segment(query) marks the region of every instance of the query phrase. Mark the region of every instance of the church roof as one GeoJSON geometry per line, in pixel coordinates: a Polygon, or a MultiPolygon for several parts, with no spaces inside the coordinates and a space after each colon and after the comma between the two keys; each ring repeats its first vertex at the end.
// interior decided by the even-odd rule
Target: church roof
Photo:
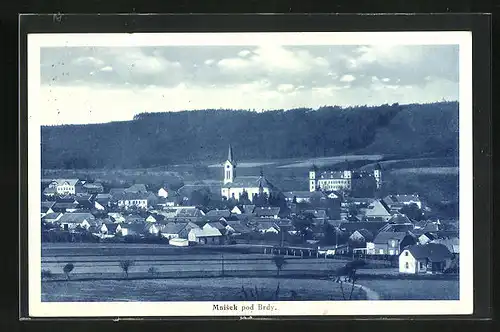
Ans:
{"type": "Polygon", "coordinates": [[[233,181],[232,183],[227,183],[222,186],[225,188],[257,188],[261,186],[264,188],[275,189],[275,186],[268,180],[265,177],[261,176],[242,176],[240,177],[236,177],[233,181]]]}

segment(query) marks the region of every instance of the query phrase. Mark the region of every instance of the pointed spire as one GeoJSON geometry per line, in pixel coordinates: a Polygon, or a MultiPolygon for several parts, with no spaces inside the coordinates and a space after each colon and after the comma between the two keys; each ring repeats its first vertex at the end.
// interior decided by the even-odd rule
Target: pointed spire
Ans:
{"type": "Polygon", "coordinates": [[[231,162],[235,161],[233,159],[233,154],[232,147],[233,146],[229,145],[228,154],[228,158],[227,160],[231,162]]]}

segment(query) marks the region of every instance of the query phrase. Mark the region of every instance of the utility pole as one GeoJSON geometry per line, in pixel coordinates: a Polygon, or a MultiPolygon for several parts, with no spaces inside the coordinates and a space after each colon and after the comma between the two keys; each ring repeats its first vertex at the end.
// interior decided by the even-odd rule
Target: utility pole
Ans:
{"type": "Polygon", "coordinates": [[[224,276],[224,256],[225,255],[221,254],[221,268],[222,276],[224,276]]]}

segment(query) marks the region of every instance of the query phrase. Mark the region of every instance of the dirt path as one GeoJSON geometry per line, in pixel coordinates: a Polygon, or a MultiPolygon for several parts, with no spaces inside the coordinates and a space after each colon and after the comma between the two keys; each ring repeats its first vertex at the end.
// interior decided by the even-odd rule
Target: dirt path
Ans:
{"type": "Polygon", "coordinates": [[[376,292],[365,286],[357,284],[356,286],[357,286],[363,290],[364,291],[365,291],[367,298],[367,300],[380,300],[380,295],[376,292]]]}

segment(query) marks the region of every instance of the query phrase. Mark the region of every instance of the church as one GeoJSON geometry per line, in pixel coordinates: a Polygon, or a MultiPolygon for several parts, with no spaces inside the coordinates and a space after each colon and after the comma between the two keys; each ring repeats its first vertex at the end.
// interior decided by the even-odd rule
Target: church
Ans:
{"type": "Polygon", "coordinates": [[[261,172],[260,176],[244,176],[236,177],[236,168],[237,164],[233,155],[233,151],[231,145],[229,147],[227,159],[223,165],[223,184],[221,190],[222,197],[229,199],[231,198],[236,199],[240,199],[241,194],[248,193],[248,199],[253,202],[255,197],[260,194],[265,194],[269,195],[277,191],[277,189],[269,180],[265,178],[262,171],[261,172]]]}

